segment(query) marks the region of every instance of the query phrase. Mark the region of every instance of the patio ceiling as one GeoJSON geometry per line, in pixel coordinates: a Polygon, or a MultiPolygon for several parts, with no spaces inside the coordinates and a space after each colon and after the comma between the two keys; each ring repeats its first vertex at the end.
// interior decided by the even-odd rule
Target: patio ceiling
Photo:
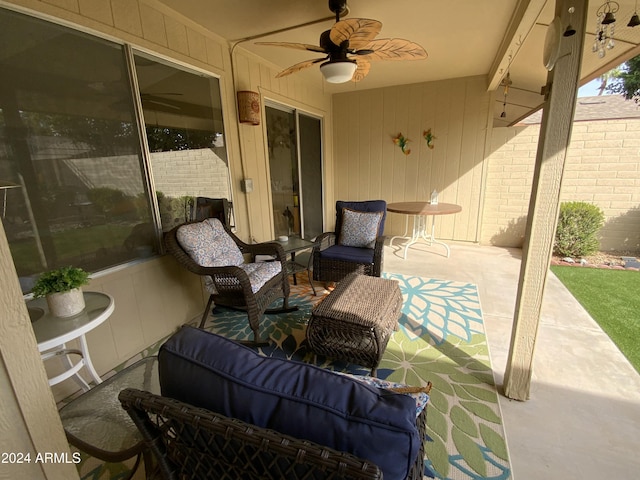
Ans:
{"type": "MultiPolygon", "coordinates": [[[[486,75],[488,90],[498,90],[494,109],[494,126],[504,126],[514,123],[540,107],[543,101],[540,88],[546,83],[547,72],[542,61],[546,32],[554,17],[555,0],[460,0],[456,1],[412,0],[348,0],[348,18],[371,18],[384,23],[379,38],[406,38],[423,46],[429,55],[426,60],[399,62],[374,62],[368,76],[360,83],[330,84],[323,82],[324,91],[336,93],[477,75],[486,75]],[[508,70],[512,83],[507,97],[506,118],[501,118],[503,98],[501,82],[508,70]]],[[[327,0],[159,0],[176,11],[232,42],[241,39],[324,19],[325,21],[262,37],[258,41],[281,41],[318,44],[319,34],[333,25],[327,0]]],[[[620,9],[616,16],[616,47],[602,59],[590,51],[595,38],[596,12],[604,0],[590,1],[581,79],[583,84],[640,52],[640,27],[632,28],[625,26],[635,9],[636,0],[619,0],[620,9]]],[[[308,59],[319,58],[319,54],[297,50],[255,45],[256,39],[240,43],[243,47],[282,69],[308,59]]],[[[321,75],[316,66],[295,74],[317,82],[321,75]]],[[[563,30],[567,25],[566,13],[563,17],[563,30]]]]}

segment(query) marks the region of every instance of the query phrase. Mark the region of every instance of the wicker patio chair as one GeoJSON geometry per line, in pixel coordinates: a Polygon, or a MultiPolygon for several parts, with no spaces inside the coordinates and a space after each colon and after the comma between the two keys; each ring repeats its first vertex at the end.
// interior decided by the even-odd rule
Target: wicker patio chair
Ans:
{"type": "Polygon", "coordinates": [[[292,311],[298,307],[289,307],[288,302],[290,287],[285,265],[286,257],[281,245],[276,242],[253,244],[246,244],[231,232],[228,226],[224,225],[217,219],[208,219],[202,222],[188,222],[174,228],[165,234],[164,241],[167,252],[174,256],[178,263],[191,272],[205,277],[205,284],[210,296],[199,326],[203,328],[213,303],[224,306],[246,310],[249,323],[254,335],[253,343],[259,343],[259,324],[263,313],[278,313],[292,311]],[[192,257],[178,239],[180,227],[199,224],[212,225],[223,239],[228,244],[222,249],[226,254],[234,244],[241,253],[235,255],[236,261],[228,263],[223,259],[208,260],[204,263],[192,257]],[[243,254],[250,254],[253,262],[255,255],[275,255],[275,262],[244,263],[243,254]],[[282,308],[266,310],[277,298],[283,298],[282,308]]]}
{"type": "MultiPolygon", "coordinates": [[[[275,480],[288,479],[382,479],[382,473],[376,465],[353,455],[279,433],[273,430],[262,428],[175,400],[134,389],[125,389],[119,395],[120,402],[140,431],[157,464],[152,478],[161,478],[165,480],[192,479],[218,479],[222,480],[255,479],[275,480]]],[[[407,479],[416,480],[423,478],[424,445],[422,445],[407,479]]],[[[424,437],[426,426],[426,408],[417,420],[419,432],[424,437]]]]}
{"type": "Polygon", "coordinates": [[[326,232],[317,237],[318,245],[313,251],[313,280],[323,282],[338,282],[351,273],[358,273],[371,276],[381,276],[383,267],[384,225],[386,217],[386,202],[382,200],[356,202],[336,201],[336,223],[334,232],[326,232]],[[377,233],[373,242],[368,245],[352,246],[353,242],[345,242],[344,238],[345,216],[345,209],[352,211],[368,214],[381,212],[381,217],[377,226],[377,233]]]}
{"type": "Polygon", "coordinates": [[[194,205],[194,210],[191,220],[196,221],[201,221],[207,218],[217,218],[224,224],[228,226],[232,225],[231,221],[232,217],[231,211],[232,209],[232,203],[225,198],[196,197],[194,205]]]}

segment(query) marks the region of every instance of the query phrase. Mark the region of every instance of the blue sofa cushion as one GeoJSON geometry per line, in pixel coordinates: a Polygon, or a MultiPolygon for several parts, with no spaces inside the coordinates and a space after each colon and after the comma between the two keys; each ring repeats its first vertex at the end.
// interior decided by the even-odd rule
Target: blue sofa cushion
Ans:
{"type": "Polygon", "coordinates": [[[383,472],[385,479],[405,479],[421,445],[415,417],[416,405],[413,398],[370,386],[344,375],[340,375],[312,365],[278,358],[264,357],[247,347],[215,334],[191,327],[184,326],[163,345],[158,354],[160,383],[163,395],[265,428],[347,452],[375,463],[383,472]]]}
{"type": "Polygon", "coordinates": [[[369,248],[351,247],[340,245],[334,245],[332,246],[320,251],[320,258],[332,260],[339,260],[349,262],[353,262],[361,264],[373,263],[374,259],[374,249],[369,248]]]}

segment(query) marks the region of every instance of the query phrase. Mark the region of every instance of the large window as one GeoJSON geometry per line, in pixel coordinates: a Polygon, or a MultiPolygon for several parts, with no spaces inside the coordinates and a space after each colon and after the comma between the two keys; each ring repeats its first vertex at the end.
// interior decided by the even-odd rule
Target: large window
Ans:
{"type": "Polygon", "coordinates": [[[159,232],[188,218],[191,198],[195,196],[223,196],[230,199],[226,153],[224,147],[219,88],[216,79],[180,70],[140,54],[135,55],[135,65],[128,61],[124,46],[8,10],[0,9],[0,213],[14,261],[24,292],[28,292],[35,277],[45,270],[65,265],[80,266],[92,272],[158,253],[160,243],[159,232]],[[212,178],[206,170],[213,163],[220,163],[221,189],[199,188],[194,184],[197,176],[206,184],[212,178]],[[202,171],[192,162],[181,163],[176,152],[205,158],[202,171]],[[133,92],[129,78],[137,72],[140,92],[133,92]],[[135,101],[139,96],[145,117],[136,116],[135,101]],[[151,177],[147,171],[153,171],[158,180],[154,189],[151,177]],[[147,137],[150,153],[144,146],[143,137],[147,137]],[[184,208],[178,214],[180,202],[184,208]]]}
{"type": "MultiPolygon", "coordinates": [[[[181,69],[136,52],[135,63],[153,174],[163,230],[166,231],[176,225],[194,217],[195,202],[198,197],[225,199],[231,204],[230,177],[223,133],[223,121],[218,79],[181,69]]],[[[233,221],[232,211],[229,215],[233,221]]]]}

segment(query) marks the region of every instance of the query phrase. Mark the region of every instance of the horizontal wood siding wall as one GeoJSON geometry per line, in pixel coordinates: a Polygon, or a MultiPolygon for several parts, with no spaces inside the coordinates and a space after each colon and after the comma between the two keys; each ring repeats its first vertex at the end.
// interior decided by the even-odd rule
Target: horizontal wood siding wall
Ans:
{"type": "MultiPolygon", "coordinates": [[[[462,213],[440,217],[436,223],[436,236],[441,238],[474,242],[478,241],[484,152],[491,121],[490,117],[491,95],[486,90],[485,77],[470,77],[458,79],[409,85],[333,95],[334,123],[335,198],[339,200],[383,199],[388,202],[419,201],[429,200],[431,191],[435,189],[439,192],[439,201],[462,205],[462,213]],[[405,155],[392,139],[400,133],[409,140],[410,155],[405,155]],[[428,148],[422,132],[430,128],[435,137],[433,150],[428,148]]],[[[385,230],[386,235],[403,234],[405,218],[401,215],[389,214],[385,230]]]]}
{"type": "MultiPolygon", "coordinates": [[[[290,75],[279,79],[275,78],[280,69],[263,62],[259,57],[239,48],[234,54],[237,90],[251,90],[261,93],[262,122],[259,126],[239,124],[244,176],[253,180],[254,191],[246,195],[251,229],[251,239],[259,242],[274,239],[274,228],[268,153],[265,119],[265,99],[271,100],[303,112],[312,114],[323,118],[324,170],[324,186],[331,185],[332,171],[332,159],[330,146],[332,141],[331,118],[331,96],[322,91],[322,77],[318,71],[310,82],[307,76],[290,75]]],[[[332,188],[325,189],[325,203],[333,197],[332,188]]]]}

